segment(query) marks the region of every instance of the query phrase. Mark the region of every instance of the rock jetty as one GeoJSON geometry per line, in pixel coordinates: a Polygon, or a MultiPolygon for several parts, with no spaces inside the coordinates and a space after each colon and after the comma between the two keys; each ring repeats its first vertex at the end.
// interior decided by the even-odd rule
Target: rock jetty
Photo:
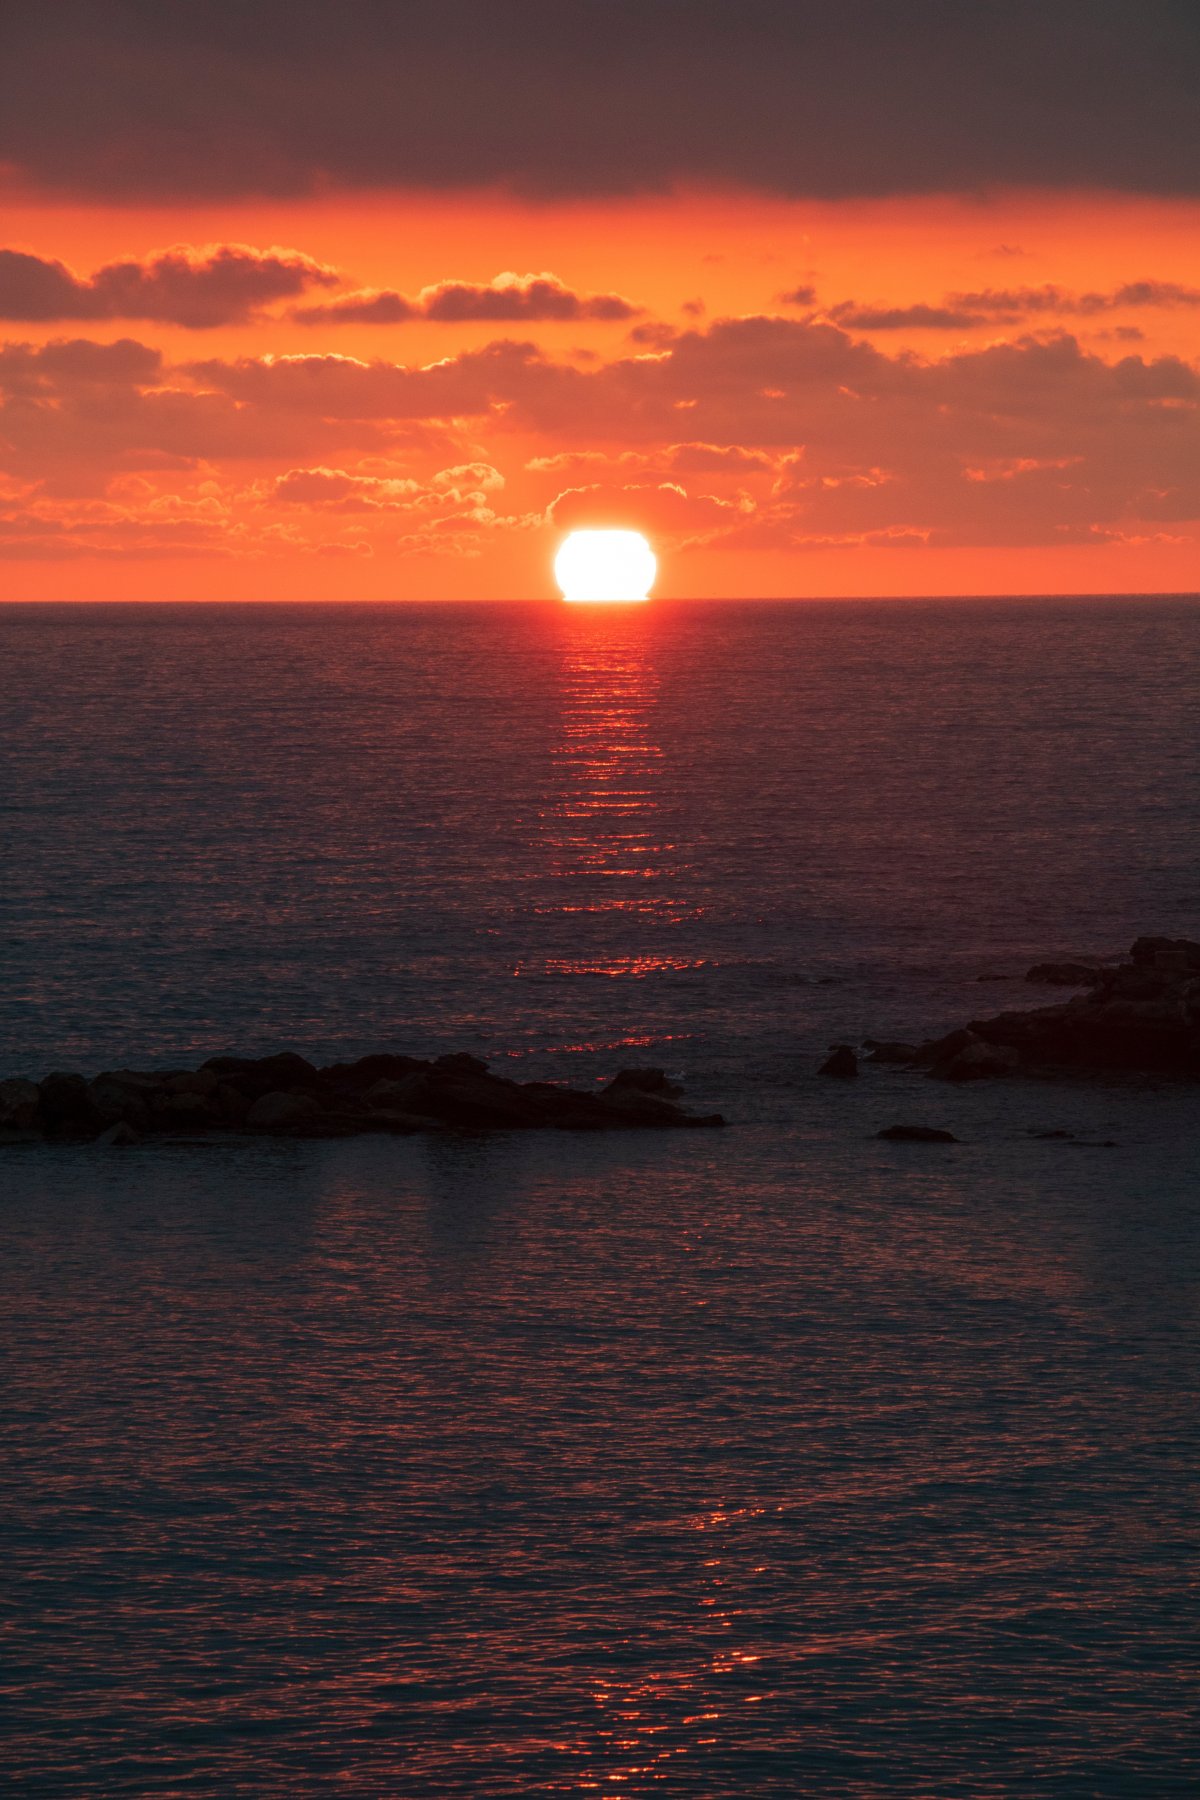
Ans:
{"type": "Polygon", "coordinates": [[[455,1131],[554,1129],[580,1131],[721,1126],[721,1114],[691,1114],[675,1103],[679,1091],[660,1069],[622,1069],[601,1092],[585,1092],[546,1082],[517,1082],[491,1074],[486,1063],[468,1053],[446,1055],[430,1060],[386,1052],[321,1067],[290,1051],[256,1059],[230,1055],[213,1057],[196,1069],[153,1072],[122,1069],[88,1078],[78,1073],[50,1073],[38,1081],[17,1078],[0,1081],[0,1143],[44,1138],[131,1143],[146,1137],[218,1132],[289,1138],[330,1138],[372,1133],[407,1134],[455,1131]]]}
{"type": "Polygon", "coordinates": [[[956,1082],[1018,1074],[1049,1076],[1058,1073],[1118,1072],[1200,1080],[1200,943],[1184,939],[1139,936],[1126,959],[1114,967],[1050,964],[1038,965],[1028,978],[1066,983],[1067,975],[1088,990],[1064,1002],[1031,1010],[1011,1011],[974,1022],[944,1037],[917,1045],[869,1043],[867,1060],[924,1066],[933,1077],[956,1082]]]}

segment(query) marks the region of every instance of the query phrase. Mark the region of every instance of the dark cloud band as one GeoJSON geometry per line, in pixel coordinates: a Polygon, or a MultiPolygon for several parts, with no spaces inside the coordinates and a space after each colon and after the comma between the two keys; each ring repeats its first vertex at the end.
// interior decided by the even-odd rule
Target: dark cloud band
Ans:
{"type": "Polygon", "coordinates": [[[1200,10],[1189,0],[908,0],[843,0],[835,7],[802,0],[449,0],[436,7],[377,0],[332,9],[326,0],[208,0],[172,7],[155,0],[61,0],[54,7],[8,6],[0,19],[0,160],[26,179],[70,192],[129,198],[309,193],[325,184],[368,187],[505,185],[536,196],[602,195],[660,189],[675,183],[739,183],[782,194],[836,196],[979,189],[990,184],[1083,185],[1165,194],[1200,193],[1200,10]]]}

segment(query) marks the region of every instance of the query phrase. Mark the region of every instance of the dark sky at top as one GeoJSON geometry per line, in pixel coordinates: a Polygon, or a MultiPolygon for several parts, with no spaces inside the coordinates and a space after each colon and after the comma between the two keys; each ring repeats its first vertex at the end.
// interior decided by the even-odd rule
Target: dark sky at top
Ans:
{"type": "Polygon", "coordinates": [[[526,194],[559,196],[631,193],[682,182],[747,184],[773,193],[830,197],[976,189],[994,184],[1086,185],[1173,195],[1200,192],[1200,5],[1194,0],[833,0],[401,0],[95,0],[31,5],[13,1],[0,14],[0,160],[35,182],[74,193],[121,199],[301,194],[326,181],[350,186],[507,184],[526,194]]]}

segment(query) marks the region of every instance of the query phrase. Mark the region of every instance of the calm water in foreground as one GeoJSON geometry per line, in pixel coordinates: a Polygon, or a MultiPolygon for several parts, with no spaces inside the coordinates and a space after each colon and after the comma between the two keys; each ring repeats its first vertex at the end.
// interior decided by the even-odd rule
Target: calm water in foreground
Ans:
{"type": "Polygon", "coordinates": [[[917,1034],[1045,996],[1019,979],[1035,957],[1118,953],[1140,929],[1200,937],[1200,607],[1194,601],[679,605],[609,613],[553,607],[0,609],[0,1073],[192,1062],[222,1049],[477,1051],[504,1071],[592,1080],[627,1062],[665,1063],[734,1122],[724,1134],[151,1144],[121,1153],[69,1146],[0,1149],[0,1788],[13,1794],[159,1796],[1147,1796],[1196,1792],[1200,1146],[1196,1094],[1145,1085],[947,1087],[887,1068],[839,1085],[811,1073],[833,1038],[917,1034]],[[898,1119],[950,1126],[959,1146],[885,1145],[871,1134],[898,1119]]]}

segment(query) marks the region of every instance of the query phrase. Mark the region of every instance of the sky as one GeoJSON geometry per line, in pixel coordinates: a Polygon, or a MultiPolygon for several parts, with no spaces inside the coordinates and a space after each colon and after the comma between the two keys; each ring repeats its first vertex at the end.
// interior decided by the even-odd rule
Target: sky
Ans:
{"type": "Polygon", "coordinates": [[[785,596],[1196,591],[1200,515],[1200,12],[1191,0],[846,1],[834,8],[793,0],[443,0],[442,4],[60,2],[0,19],[0,591],[12,599],[383,599],[548,597],[555,546],[573,525],[641,528],[657,548],[663,595],[785,596]]]}

